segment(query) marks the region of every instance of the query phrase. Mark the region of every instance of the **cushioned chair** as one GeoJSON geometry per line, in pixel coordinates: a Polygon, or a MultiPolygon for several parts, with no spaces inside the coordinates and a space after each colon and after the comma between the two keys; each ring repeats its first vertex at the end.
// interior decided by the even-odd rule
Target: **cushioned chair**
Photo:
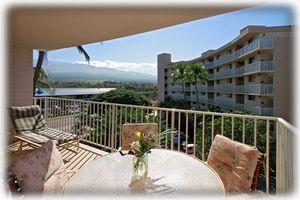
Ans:
{"type": "MultiPolygon", "coordinates": [[[[137,136],[135,134],[136,131],[139,131],[145,134],[157,135],[158,133],[158,127],[156,123],[126,123],[128,124],[123,124],[122,129],[122,145],[121,149],[124,150],[129,150],[130,148],[131,143],[137,140],[137,136]]],[[[158,145],[158,141],[156,141],[157,143],[158,145]]]]}
{"type": "Polygon", "coordinates": [[[224,185],[226,192],[231,193],[237,193],[248,192],[250,191],[253,178],[256,168],[258,160],[259,152],[257,148],[238,142],[232,140],[228,138],[221,135],[216,135],[212,144],[211,147],[208,158],[207,163],[209,165],[217,172],[221,179],[224,185]]]}
{"type": "Polygon", "coordinates": [[[38,193],[36,194],[49,193],[63,193],[68,179],[67,171],[63,162],[61,155],[57,149],[54,141],[50,140],[44,144],[40,147],[25,155],[16,161],[10,166],[9,170],[16,180],[19,188],[19,194],[38,193]]]}
{"type": "Polygon", "coordinates": [[[79,149],[79,137],[76,135],[55,129],[47,127],[47,125],[42,114],[41,109],[37,104],[33,106],[13,107],[8,108],[10,116],[15,132],[15,137],[21,141],[19,149],[19,153],[21,153],[24,142],[32,146],[37,147],[46,142],[50,140],[55,140],[56,144],[64,147],[68,147],[71,145],[76,145],[77,148],[76,153],[79,149]]]}

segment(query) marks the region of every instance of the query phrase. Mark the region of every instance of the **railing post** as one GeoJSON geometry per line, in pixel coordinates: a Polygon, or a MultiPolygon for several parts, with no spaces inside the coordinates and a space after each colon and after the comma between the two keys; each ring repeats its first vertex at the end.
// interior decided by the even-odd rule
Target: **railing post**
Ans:
{"type": "MultiPolygon", "coordinates": [[[[293,159],[294,161],[294,154],[293,152],[297,150],[292,148],[294,148],[294,144],[293,135],[295,133],[295,129],[287,128],[290,126],[285,121],[279,118],[276,122],[276,193],[279,194],[287,194],[293,192],[294,181],[293,179],[295,175],[294,174],[293,159]]],[[[297,179],[296,177],[295,180],[297,179]]]]}
{"type": "Polygon", "coordinates": [[[45,98],[45,114],[44,112],[45,119],[47,122],[48,116],[48,98],[45,98]]]}

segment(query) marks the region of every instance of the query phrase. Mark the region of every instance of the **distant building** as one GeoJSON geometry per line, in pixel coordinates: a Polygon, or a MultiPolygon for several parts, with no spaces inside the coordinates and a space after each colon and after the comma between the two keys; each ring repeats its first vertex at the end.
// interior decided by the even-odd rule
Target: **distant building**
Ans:
{"type": "MultiPolygon", "coordinates": [[[[215,50],[209,50],[205,52],[198,58],[188,61],[172,62],[170,54],[165,53],[158,55],[158,100],[163,101],[166,96],[170,96],[176,99],[184,99],[182,92],[182,88],[179,83],[173,83],[170,77],[174,70],[176,65],[180,63],[187,63],[197,61],[202,61],[209,73],[209,80],[207,84],[202,83],[198,83],[198,92],[201,103],[200,107],[202,111],[210,105],[221,111],[231,111],[235,110],[246,111],[259,115],[276,116],[282,117],[288,121],[292,121],[293,97],[292,65],[293,61],[293,50],[292,46],[293,38],[292,26],[286,26],[270,27],[262,26],[248,26],[240,30],[240,35],[225,45],[215,50]]],[[[191,105],[196,107],[197,103],[195,89],[195,83],[185,83],[185,90],[186,99],[191,105]]]]}

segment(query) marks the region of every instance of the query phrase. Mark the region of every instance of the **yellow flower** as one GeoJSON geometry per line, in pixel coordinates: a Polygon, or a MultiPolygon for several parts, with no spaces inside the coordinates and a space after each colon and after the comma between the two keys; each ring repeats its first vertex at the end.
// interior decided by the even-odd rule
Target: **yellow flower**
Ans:
{"type": "Polygon", "coordinates": [[[139,131],[136,131],[135,133],[137,137],[141,137],[142,135],[143,134],[139,131]]]}

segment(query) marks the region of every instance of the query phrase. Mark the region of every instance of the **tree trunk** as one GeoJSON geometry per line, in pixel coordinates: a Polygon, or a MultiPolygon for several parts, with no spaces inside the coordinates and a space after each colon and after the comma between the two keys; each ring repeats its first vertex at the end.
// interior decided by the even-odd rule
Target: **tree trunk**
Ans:
{"type": "Polygon", "coordinates": [[[197,84],[197,79],[195,76],[195,86],[197,101],[197,105],[199,111],[200,109],[200,104],[198,91],[197,84]]]}
{"type": "Polygon", "coordinates": [[[44,58],[45,54],[45,52],[43,51],[39,51],[39,54],[37,63],[34,74],[33,83],[33,96],[35,96],[35,91],[36,87],[39,77],[40,73],[44,58]]]}

